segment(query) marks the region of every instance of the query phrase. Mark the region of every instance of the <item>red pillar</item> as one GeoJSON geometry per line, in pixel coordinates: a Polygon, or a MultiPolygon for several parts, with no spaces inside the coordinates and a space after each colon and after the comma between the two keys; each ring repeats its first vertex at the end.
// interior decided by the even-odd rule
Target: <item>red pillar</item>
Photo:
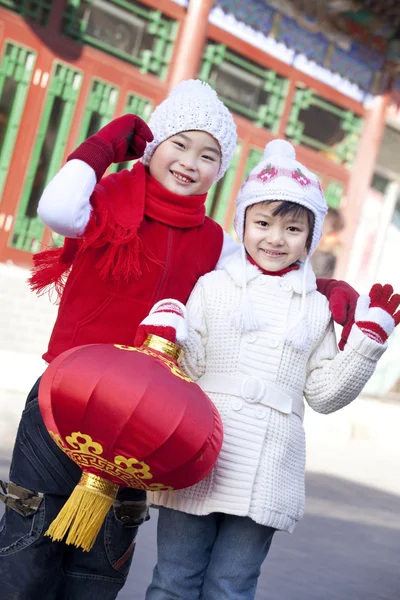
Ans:
{"type": "Polygon", "coordinates": [[[390,98],[390,93],[375,97],[371,107],[366,116],[355,162],[352,170],[347,192],[347,201],[343,213],[346,224],[345,229],[341,237],[342,246],[335,271],[336,278],[341,279],[345,278],[347,273],[351,255],[352,247],[364,204],[371,182],[385,126],[385,117],[390,98]]]}
{"type": "Polygon", "coordinates": [[[185,20],[182,25],[182,29],[177,46],[174,51],[174,61],[172,70],[169,77],[169,90],[183,80],[197,77],[207,33],[208,21],[209,14],[215,0],[190,0],[185,20]]]}

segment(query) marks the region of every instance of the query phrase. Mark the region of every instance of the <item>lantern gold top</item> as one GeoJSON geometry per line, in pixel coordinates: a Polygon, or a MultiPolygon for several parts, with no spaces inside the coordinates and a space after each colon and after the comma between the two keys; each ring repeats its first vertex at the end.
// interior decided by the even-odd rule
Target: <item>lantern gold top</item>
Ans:
{"type": "Polygon", "coordinates": [[[183,354],[183,350],[173,343],[159,336],[153,334],[149,334],[143,343],[143,345],[152,349],[160,352],[165,354],[172,359],[178,363],[181,359],[183,354]]]}

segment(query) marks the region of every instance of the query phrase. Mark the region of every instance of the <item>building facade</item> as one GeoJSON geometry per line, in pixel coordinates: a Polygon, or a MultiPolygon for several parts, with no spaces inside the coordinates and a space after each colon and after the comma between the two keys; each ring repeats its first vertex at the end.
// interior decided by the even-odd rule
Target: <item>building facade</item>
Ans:
{"type": "MultiPolygon", "coordinates": [[[[244,177],[261,156],[265,144],[275,136],[284,137],[296,145],[298,158],[319,175],[330,207],[341,211],[346,225],[336,274],[344,275],[348,266],[348,253],[372,178],[385,122],[385,114],[397,84],[394,75],[398,57],[389,40],[396,34],[388,26],[399,16],[394,2],[390,18],[386,1],[386,19],[376,31],[352,14],[334,11],[334,2],[300,2],[296,0],[215,0],[140,0],[0,0],[0,261],[29,268],[32,254],[42,248],[61,244],[63,240],[46,229],[35,214],[43,188],[63,164],[67,155],[82,141],[113,118],[129,111],[147,119],[153,107],[165,97],[171,87],[183,78],[198,77],[210,83],[235,116],[239,140],[231,167],[209,194],[206,211],[228,231],[232,230],[234,199],[244,177]]],[[[369,11],[378,10],[382,2],[365,2],[369,11]]],[[[114,165],[111,169],[120,169],[129,165],[114,165]]]]}

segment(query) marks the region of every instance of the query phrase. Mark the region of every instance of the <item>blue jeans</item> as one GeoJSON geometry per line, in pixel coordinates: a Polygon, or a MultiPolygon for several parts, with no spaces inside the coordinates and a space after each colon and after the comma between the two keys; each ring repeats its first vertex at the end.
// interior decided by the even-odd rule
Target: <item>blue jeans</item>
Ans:
{"type": "Polygon", "coordinates": [[[145,518],[145,491],[120,489],[117,503],[109,512],[92,550],[85,552],[61,542],[54,542],[43,534],[58,513],[80,478],[81,470],[52,441],[43,423],[38,404],[38,381],[28,397],[18,430],[10,471],[10,479],[14,484],[45,494],[33,514],[23,516],[8,506],[0,523],[0,598],[13,600],[114,600],[125,582],[133,555],[138,526],[145,518]]]}
{"type": "Polygon", "coordinates": [[[153,580],[146,593],[146,600],[250,600],[254,598],[261,566],[269,551],[275,529],[257,524],[249,518],[215,513],[204,516],[197,516],[161,507],[159,512],[157,546],[158,550],[158,561],[153,573],[153,580]]]}

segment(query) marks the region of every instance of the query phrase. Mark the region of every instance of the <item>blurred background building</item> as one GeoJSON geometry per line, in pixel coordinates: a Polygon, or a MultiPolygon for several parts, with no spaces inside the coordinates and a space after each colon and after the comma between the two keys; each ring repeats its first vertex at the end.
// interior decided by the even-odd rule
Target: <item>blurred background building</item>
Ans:
{"type": "MultiPolygon", "coordinates": [[[[319,275],[348,279],[359,291],[367,291],[374,280],[388,281],[400,289],[400,271],[396,265],[400,242],[400,5],[398,0],[195,0],[0,0],[0,289],[1,313],[0,360],[15,352],[26,356],[24,373],[44,349],[56,309],[45,298],[38,302],[24,284],[33,253],[46,246],[59,245],[63,241],[45,228],[35,213],[42,190],[63,164],[67,155],[82,141],[114,117],[130,111],[147,119],[153,107],[183,78],[198,77],[210,83],[235,116],[240,139],[230,169],[208,196],[207,213],[231,233],[235,196],[245,176],[259,160],[266,142],[279,135],[296,145],[298,158],[318,174],[331,210],[314,264],[319,275]]],[[[392,343],[397,352],[389,352],[369,389],[374,394],[400,393],[400,367],[395,357],[400,347],[399,335],[392,343]]],[[[129,165],[114,165],[116,171],[129,165]]]]}

